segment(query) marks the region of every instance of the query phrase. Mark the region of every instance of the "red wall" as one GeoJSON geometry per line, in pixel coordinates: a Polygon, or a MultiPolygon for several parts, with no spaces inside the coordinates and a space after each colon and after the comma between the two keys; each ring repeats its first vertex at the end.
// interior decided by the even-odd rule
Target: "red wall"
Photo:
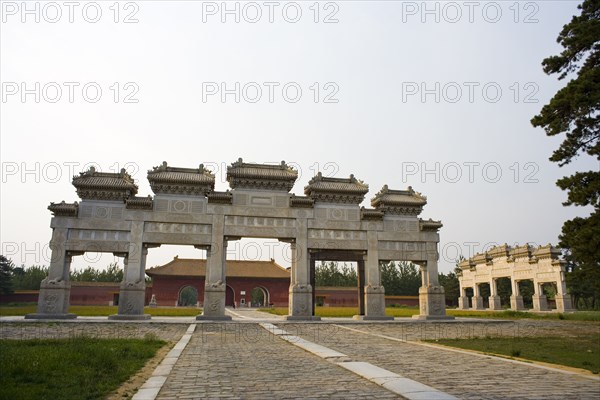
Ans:
{"type": "MultiPolygon", "coordinates": [[[[233,290],[236,304],[239,308],[243,297],[247,305],[250,302],[252,289],[259,286],[263,287],[269,292],[270,298],[270,302],[277,307],[286,307],[288,304],[288,293],[290,283],[288,279],[250,278],[245,278],[229,277],[227,280],[227,285],[233,290]],[[240,295],[241,291],[246,291],[245,295],[240,295]]],[[[198,300],[202,306],[204,298],[204,278],[199,278],[171,277],[160,276],[153,278],[153,284],[152,293],[155,295],[158,306],[176,306],[180,290],[187,286],[193,286],[198,291],[198,300]]],[[[228,294],[228,303],[232,296],[228,294]]]]}
{"type": "MultiPolygon", "coordinates": [[[[335,306],[342,307],[358,307],[358,288],[350,290],[343,288],[321,288],[317,287],[316,294],[317,301],[319,301],[319,297],[323,297],[323,303],[333,307],[335,306]]],[[[417,306],[419,305],[418,296],[385,296],[386,306],[396,305],[417,306]]]]}
{"type": "MultiPolygon", "coordinates": [[[[116,283],[108,285],[104,284],[100,285],[96,285],[93,283],[80,285],[72,284],[70,295],[70,305],[104,305],[108,306],[114,299],[114,294],[118,294],[120,290],[120,284],[116,283]]],[[[0,296],[0,303],[7,303],[16,302],[23,303],[28,302],[37,303],[38,299],[39,291],[18,291],[12,294],[0,296]]],[[[152,287],[147,285],[146,290],[145,303],[148,304],[151,297],[152,287]]]]}

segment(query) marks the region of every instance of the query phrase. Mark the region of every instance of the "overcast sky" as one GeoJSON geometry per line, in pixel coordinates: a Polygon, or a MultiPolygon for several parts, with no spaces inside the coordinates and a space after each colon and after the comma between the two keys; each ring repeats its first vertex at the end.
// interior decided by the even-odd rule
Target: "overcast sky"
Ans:
{"type": "MultiPolygon", "coordinates": [[[[178,1],[18,2],[2,1],[0,79],[2,83],[1,128],[2,191],[0,212],[2,252],[18,264],[48,264],[47,244],[51,236],[49,202],[79,201],[70,178],[91,165],[108,172],[127,168],[140,185],[139,195],[152,195],[145,172],[165,160],[172,166],[196,167],[202,162],[216,173],[216,190],[226,190],[225,166],[241,157],[247,162],[288,162],[299,170],[299,178],[291,192],[298,194],[318,170],[327,176],[346,177],[352,173],[371,187],[363,205],[370,207],[370,199],[385,184],[394,189],[404,189],[409,185],[429,198],[421,217],[441,220],[440,272],[450,271],[458,254],[468,257],[495,244],[556,243],[564,219],[590,214],[588,209],[561,206],[567,195],[555,186],[555,180],[575,170],[599,168],[597,161],[583,158],[562,169],[547,159],[563,138],[548,138],[541,129],[534,129],[529,121],[564,83],[542,73],[541,60],[562,50],[555,40],[560,30],[577,12],[575,1],[420,2],[372,1],[227,2],[178,1]]],[[[274,258],[286,267],[286,247],[272,242],[259,248],[248,240],[233,246],[232,258],[274,258]]],[[[202,253],[192,248],[165,246],[150,251],[148,267],[164,263],[174,256],[197,257],[202,253]]],[[[75,266],[105,267],[115,257],[90,254],[76,258],[75,266]]]]}

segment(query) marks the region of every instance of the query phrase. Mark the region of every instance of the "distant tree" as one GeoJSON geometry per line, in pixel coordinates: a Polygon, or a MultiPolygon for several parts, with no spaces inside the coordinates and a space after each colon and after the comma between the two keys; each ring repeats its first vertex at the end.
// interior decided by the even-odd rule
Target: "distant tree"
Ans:
{"type": "Polygon", "coordinates": [[[12,278],[12,274],[14,267],[12,260],[8,259],[4,255],[0,255],[0,294],[9,294],[13,292],[12,278]]]}
{"type": "Polygon", "coordinates": [[[266,303],[265,295],[262,289],[258,287],[252,289],[251,294],[251,305],[254,306],[266,306],[265,301],[266,303]]]}
{"type": "Polygon", "coordinates": [[[510,297],[512,294],[512,284],[510,278],[500,278],[496,280],[497,294],[500,298],[502,304],[506,306],[510,305],[510,297]]]}
{"type": "Polygon", "coordinates": [[[70,272],[70,278],[72,281],[91,282],[121,282],[123,279],[123,269],[116,263],[112,263],[104,270],[95,269],[89,266],[82,270],[75,270],[70,272]]]}
{"type": "MultiPolygon", "coordinates": [[[[561,54],[548,57],[542,63],[545,74],[559,74],[558,79],[562,80],[568,76],[572,78],[531,121],[534,127],[542,127],[548,136],[565,135],[565,139],[551,157],[549,161],[557,162],[561,167],[570,163],[580,155],[584,154],[600,160],[600,0],[585,0],[578,7],[581,13],[564,26],[557,39],[564,49],[561,54]]],[[[597,295],[600,290],[600,196],[600,168],[577,173],[557,180],[557,185],[568,192],[567,201],[562,205],[592,206],[593,210],[588,218],[577,217],[564,223],[558,245],[568,250],[570,260],[578,273],[571,278],[571,293],[575,295],[572,290],[578,290],[576,295],[579,299],[583,294],[584,280],[595,283],[590,290],[597,295]]],[[[597,297],[592,296],[594,302],[597,297]]]]}
{"type": "MultiPolygon", "coordinates": [[[[408,262],[397,262],[380,262],[381,283],[385,288],[386,295],[418,295],[418,290],[421,284],[420,272],[415,264],[408,262]]],[[[316,265],[315,270],[315,281],[317,286],[326,286],[357,287],[358,281],[357,270],[345,263],[341,264],[334,262],[324,262],[316,265]]]]}
{"type": "Polygon", "coordinates": [[[385,287],[385,293],[388,295],[398,295],[400,291],[400,285],[401,287],[399,272],[394,261],[384,262],[380,263],[381,284],[385,287]]]}
{"type": "Polygon", "coordinates": [[[315,284],[318,286],[325,286],[346,287],[357,286],[358,281],[356,268],[353,268],[345,263],[341,265],[336,262],[320,262],[315,267],[315,284]]]}
{"type": "Polygon", "coordinates": [[[402,261],[397,263],[392,261],[393,262],[382,263],[380,264],[381,282],[385,289],[385,293],[388,295],[418,295],[418,291],[421,284],[421,278],[420,273],[416,265],[412,263],[402,261]]]}
{"type": "Polygon", "coordinates": [[[573,261],[570,252],[565,253],[565,259],[567,262],[569,272],[566,273],[566,282],[568,290],[572,298],[574,307],[582,309],[596,309],[600,308],[600,290],[598,282],[600,281],[600,269],[584,268],[573,261]]]}
{"type": "Polygon", "coordinates": [[[453,306],[458,306],[458,299],[460,296],[460,292],[458,276],[455,272],[450,272],[447,274],[439,273],[438,278],[440,285],[444,287],[446,304],[453,306]]]}
{"type": "Polygon", "coordinates": [[[179,301],[178,305],[181,306],[194,306],[197,304],[198,298],[198,294],[196,289],[190,286],[186,286],[186,287],[182,289],[179,297],[179,301]]]}
{"type": "Polygon", "coordinates": [[[124,270],[116,263],[110,263],[106,270],[100,271],[98,277],[99,281],[104,282],[120,282],[123,280],[123,276],[124,270]]]}
{"type": "Polygon", "coordinates": [[[13,286],[15,290],[36,290],[40,289],[40,285],[43,279],[47,278],[48,272],[48,268],[44,266],[35,265],[28,267],[22,265],[19,267],[15,267],[13,271],[13,286]]]}

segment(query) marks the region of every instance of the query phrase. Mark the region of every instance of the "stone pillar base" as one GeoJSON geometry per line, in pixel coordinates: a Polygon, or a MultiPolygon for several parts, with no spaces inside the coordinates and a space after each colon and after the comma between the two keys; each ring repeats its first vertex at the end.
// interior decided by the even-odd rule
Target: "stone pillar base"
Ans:
{"type": "Polygon", "coordinates": [[[557,294],[555,295],[555,299],[557,310],[557,311],[561,312],[570,311],[575,311],[575,310],[572,306],[571,299],[569,295],[563,295],[557,294]]]}
{"type": "Polygon", "coordinates": [[[500,296],[494,295],[496,296],[490,296],[489,299],[489,309],[492,310],[500,310],[502,309],[501,305],[501,301],[500,296]]]}
{"type": "Polygon", "coordinates": [[[78,318],[76,314],[69,313],[65,314],[45,314],[33,313],[31,314],[26,314],[24,318],[25,319],[42,319],[46,320],[51,319],[73,319],[78,318]]]}
{"type": "Polygon", "coordinates": [[[535,294],[532,296],[533,308],[536,311],[547,311],[549,310],[547,302],[547,299],[545,295],[537,295],[535,294]]]}
{"type": "Polygon", "coordinates": [[[359,315],[355,315],[351,318],[353,318],[353,320],[374,321],[383,321],[394,320],[394,317],[390,316],[377,316],[359,315]]]}
{"type": "Polygon", "coordinates": [[[205,285],[204,303],[203,314],[196,317],[199,320],[231,320],[231,317],[225,315],[226,288],[224,283],[219,281],[220,282],[205,285]]]}
{"type": "Polygon", "coordinates": [[[412,319],[419,320],[455,320],[455,316],[445,315],[439,316],[431,315],[414,315],[413,314],[412,319]]]}
{"type": "Polygon", "coordinates": [[[473,309],[476,310],[484,310],[483,301],[483,297],[479,296],[473,296],[472,301],[473,309]]]}
{"type": "Polygon", "coordinates": [[[196,320],[203,321],[229,321],[233,320],[231,316],[225,316],[227,315],[222,316],[206,315],[203,314],[201,315],[196,316],[196,320]]]}
{"type": "Polygon", "coordinates": [[[286,319],[295,320],[312,320],[312,289],[311,285],[296,284],[291,286],[290,285],[289,296],[289,314],[286,319]]]}
{"type": "Polygon", "coordinates": [[[150,319],[150,315],[144,314],[145,294],[145,283],[136,283],[138,284],[130,283],[125,283],[121,284],[120,290],[118,310],[118,314],[110,316],[109,319],[120,320],[129,320],[150,319]]]}
{"type": "Polygon", "coordinates": [[[289,315],[285,317],[286,320],[291,321],[321,321],[321,317],[319,316],[297,316],[289,315]]]}
{"type": "Polygon", "coordinates": [[[113,314],[115,315],[111,315],[107,318],[110,320],[125,320],[123,321],[132,320],[147,320],[151,319],[151,315],[149,314],[135,315],[129,315],[113,314]]]}
{"type": "Polygon", "coordinates": [[[48,280],[47,278],[41,282],[38,300],[37,313],[33,314],[30,314],[30,319],[48,319],[42,315],[54,316],[52,318],[66,319],[70,319],[75,317],[64,317],[70,315],[75,315],[68,313],[71,283],[67,281],[48,280]]]}
{"type": "Polygon", "coordinates": [[[458,300],[458,309],[464,310],[468,310],[469,308],[469,300],[467,296],[460,296],[458,300]]]}
{"type": "Polygon", "coordinates": [[[377,286],[367,285],[365,288],[365,315],[363,320],[388,319],[385,314],[385,290],[383,286],[377,286]]]}
{"type": "Polygon", "coordinates": [[[522,296],[517,296],[511,295],[510,297],[511,309],[516,311],[517,310],[523,310],[525,309],[522,296]]]}
{"type": "Polygon", "coordinates": [[[444,288],[441,286],[421,286],[419,291],[420,315],[412,317],[415,319],[454,319],[454,317],[446,315],[445,308],[445,299],[444,288]]]}

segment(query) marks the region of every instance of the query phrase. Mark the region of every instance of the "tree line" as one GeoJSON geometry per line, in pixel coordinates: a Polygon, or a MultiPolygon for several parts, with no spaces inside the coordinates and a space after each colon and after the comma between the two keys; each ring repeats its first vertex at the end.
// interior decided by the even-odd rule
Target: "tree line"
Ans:
{"type": "MultiPolygon", "coordinates": [[[[381,282],[385,289],[386,295],[399,295],[416,296],[421,285],[421,277],[417,265],[409,262],[386,262],[380,264],[381,282]]],[[[574,306],[578,309],[600,309],[600,292],[596,281],[587,279],[589,275],[584,270],[577,268],[568,271],[566,275],[568,293],[572,296],[574,306]]],[[[324,262],[316,265],[315,272],[315,282],[317,286],[330,286],[353,287],[358,285],[357,269],[345,263],[324,262]]],[[[458,276],[460,270],[456,267],[453,271],[446,273],[438,273],[439,284],[444,287],[446,302],[449,306],[458,306],[458,299],[460,295],[460,288],[458,276]]],[[[509,278],[501,278],[496,281],[497,292],[502,304],[508,306],[512,292],[511,282],[509,278]]],[[[532,308],[533,282],[528,280],[519,282],[519,289],[524,301],[525,307],[532,308]]],[[[543,289],[548,299],[553,299],[557,289],[550,285],[544,285],[543,289]]],[[[490,285],[480,285],[480,297],[487,298],[490,294],[490,285]]],[[[467,296],[473,296],[472,292],[468,292],[467,296]]]]}
{"type": "MultiPolygon", "coordinates": [[[[419,288],[421,285],[421,276],[418,267],[413,263],[401,261],[402,262],[384,262],[380,264],[381,283],[385,288],[386,295],[394,295],[417,296],[419,288]]],[[[354,287],[358,285],[358,280],[357,269],[345,263],[329,262],[323,262],[315,266],[315,282],[316,286],[329,286],[354,287]]],[[[459,287],[458,279],[455,272],[451,272],[447,274],[440,273],[439,276],[440,285],[444,287],[447,304],[458,305],[459,287]]]]}
{"type": "MultiPolygon", "coordinates": [[[[48,276],[48,266],[33,265],[29,267],[22,266],[18,267],[9,259],[4,256],[0,255],[0,294],[8,294],[18,290],[39,290],[41,281],[48,276]]],[[[123,278],[123,269],[116,263],[112,263],[104,270],[96,269],[89,266],[84,269],[70,271],[70,281],[93,282],[121,282],[123,278]]]]}
{"type": "Polygon", "coordinates": [[[548,159],[562,167],[568,165],[576,159],[590,160],[591,169],[577,172],[559,179],[555,184],[567,193],[563,205],[584,207],[592,212],[587,216],[579,216],[564,222],[559,239],[559,246],[565,250],[570,273],[567,274],[567,286],[576,306],[594,309],[600,308],[600,169],[598,165],[600,155],[600,0],[585,0],[578,6],[579,14],[574,16],[563,27],[556,40],[563,48],[560,54],[547,57],[542,61],[543,71],[549,75],[557,75],[558,80],[567,80],[565,84],[531,121],[533,126],[542,128],[548,137],[558,136],[563,140],[548,159]]]}
{"type": "MultiPolygon", "coordinates": [[[[409,262],[386,262],[380,264],[381,282],[385,289],[387,295],[403,295],[416,296],[421,285],[421,278],[417,265],[409,262]]],[[[22,266],[16,267],[12,261],[4,256],[0,255],[0,294],[9,294],[16,290],[39,290],[41,281],[48,275],[48,267],[36,265],[28,267],[22,266]]],[[[597,282],[589,279],[589,274],[581,268],[573,268],[568,271],[566,275],[568,293],[572,296],[574,308],[583,309],[600,309],[600,292],[597,282]]],[[[358,283],[357,269],[345,263],[323,262],[315,266],[316,286],[356,287],[358,283]]],[[[93,282],[121,282],[123,278],[123,269],[116,263],[112,263],[104,270],[95,269],[89,266],[85,269],[70,271],[70,281],[93,282]]],[[[439,284],[444,287],[447,305],[457,306],[460,293],[458,275],[459,269],[446,273],[438,273],[439,284]]],[[[501,299],[502,304],[509,304],[512,291],[510,279],[497,279],[497,292],[501,299]]],[[[525,306],[531,307],[531,297],[534,291],[532,282],[523,280],[520,284],[520,291],[524,298],[525,306]]],[[[488,285],[480,285],[481,296],[485,298],[491,293],[488,285]]],[[[555,292],[552,287],[545,285],[544,289],[549,299],[553,298],[555,292]]]]}

